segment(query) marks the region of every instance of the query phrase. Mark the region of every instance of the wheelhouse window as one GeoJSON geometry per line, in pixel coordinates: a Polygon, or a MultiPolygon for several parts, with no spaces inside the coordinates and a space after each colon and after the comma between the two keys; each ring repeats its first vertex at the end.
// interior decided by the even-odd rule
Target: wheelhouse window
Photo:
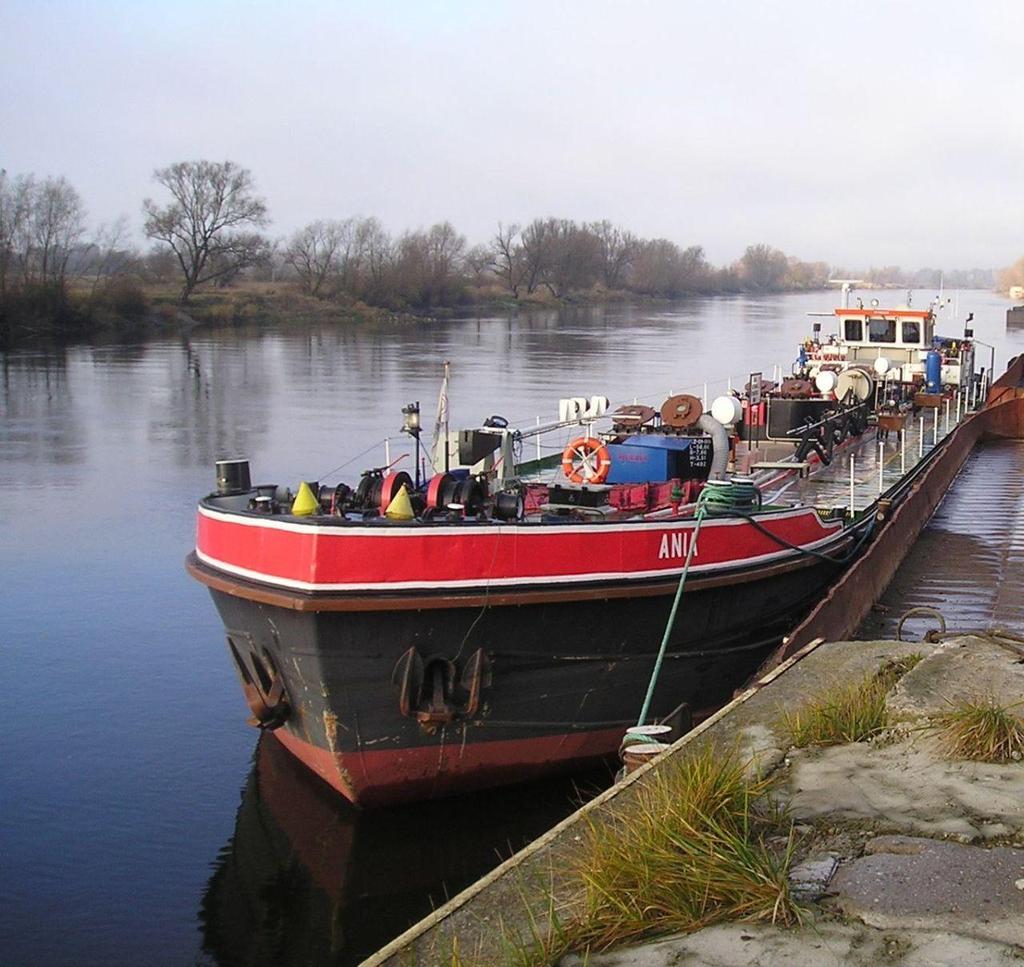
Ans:
{"type": "Polygon", "coordinates": [[[902,343],[907,344],[920,345],[921,341],[921,325],[919,321],[902,321],[902,343]]]}
{"type": "Polygon", "coordinates": [[[892,319],[871,319],[868,323],[868,338],[871,343],[896,343],[896,321],[892,319]]]}
{"type": "Polygon", "coordinates": [[[858,319],[848,319],[845,320],[844,329],[844,337],[846,341],[854,342],[863,340],[862,324],[862,320],[858,319]]]}

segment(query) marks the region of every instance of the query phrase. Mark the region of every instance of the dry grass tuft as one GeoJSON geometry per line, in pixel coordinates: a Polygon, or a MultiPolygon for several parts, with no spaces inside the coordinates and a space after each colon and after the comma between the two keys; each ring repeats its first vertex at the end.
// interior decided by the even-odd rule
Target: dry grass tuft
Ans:
{"type": "Polygon", "coordinates": [[[990,698],[978,698],[957,703],[932,721],[929,730],[937,734],[948,755],[954,758],[1001,763],[1024,760],[1024,719],[1009,710],[1014,706],[999,705],[990,698]]]}
{"type": "MultiPolygon", "coordinates": [[[[769,795],[770,778],[750,778],[748,767],[737,754],[709,747],[677,764],[670,761],[638,788],[636,802],[611,821],[592,819],[570,874],[583,888],[571,918],[559,918],[551,892],[539,918],[525,896],[525,929],[511,932],[502,923],[500,963],[508,967],[545,967],[574,951],[587,957],[591,952],[661,934],[693,931],[723,920],[765,921],[785,925],[800,923],[800,912],[789,892],[788,873],[795,845],[791,829],[783,847],[773,848],[766,840],[785,830],[786,816],[769,795]]],[[[467,967],[471,959],[460,956],[455,948],[450,967],[467,967]]]]}
{"type": "Polygon", "coordinates": [[[811,745],[828,746],[869,740],[884,732],[891,724],[886,704],[886,696],[896,683],[922,659],[922,654],[916,653],[900,659],[887,659],[874,674],[860,682],[836,687],[813,700],[804,708],[794,713],[783,713],[783,727],[795,747],[804,747],[811,745]]]}
{"type": "Polygon", "coordinates": [[[724,919],[764,920],[787,925],[799,921],[799,913],[790,896],[787,875],[793,851],[792,836],[780,854],[766,845],[764,836],[778,832],[777,816],[767,799],[770,779],[749,779],[744,765],[737,755],[710,748],[677,765],[667,764],[639,793],[636,805],[610,826],[592,822],[576,869],[585,888],[585,906],[576,928],[578,945],[597,950],[655,934],[692,931],[724,919]]]}

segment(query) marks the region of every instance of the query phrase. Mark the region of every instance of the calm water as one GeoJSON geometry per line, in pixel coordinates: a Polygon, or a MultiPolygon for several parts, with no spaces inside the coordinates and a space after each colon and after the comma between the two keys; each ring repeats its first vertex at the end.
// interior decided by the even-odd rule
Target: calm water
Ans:
{"type": "MultiPolygon", "coordinates": [[[[728,378],[790,362],[809,325],[805,312],[832,308],[833,293],[692,301],[667,308],[620,307],[391,327],[206,332],[138,345],[81,346],[58,352],[0,354],[0,480],[7,495],[0,516],[3,607],[0,613],[0,669],[6,715],[0,773],[0,959],[11,964],[136,964],[350,962],[392,935],[571,807],[574,794],[564,785],[453,804],[447,808],[358,817],[257,745],[207,592],[186,577],[181,564],[192,543],[194,500],[212,488],[215,458],[247,455],[259,481],[335,480],[328,471],[347,463],[344,478],[383,461],[383,439],[391,435],[398,454],[402,404],[419,399],[430,423],[443,360],[452,361],[451,424],[472,424],[493,413],[524,421],[555,416],[559,396],[603,394],[621,402],[637,395],[659,403],[670,390],[722,391],[728,378]]],[[[1024,330],[1004,330],[1005,301],[986,293],[960,293],[960,317],[973,310],[977,336],[1000,347],[996,366],[1024,348],[1024,330]]]]}

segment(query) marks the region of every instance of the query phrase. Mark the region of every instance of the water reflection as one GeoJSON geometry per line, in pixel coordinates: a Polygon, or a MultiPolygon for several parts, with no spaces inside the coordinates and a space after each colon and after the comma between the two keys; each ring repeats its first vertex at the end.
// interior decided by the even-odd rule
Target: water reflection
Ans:
{"type": "Polygon", "coordinates": [[[232,838],[218,857],[200,908],[204,952],[220,965],[346,965],[358,962],[566,815],[610,778],[603,773],[446,800],[366,813],[352,808],[292,758],[272,736],[260,737],[253,768],[246,785],[232,838]]]}
{"type": "Polygon", "coordinates": [[[69,381],[67,354],[62,351],[13,357],[0,353],[0,447],[6,466],[18,464],[30,467],[53,465],[63,468],[79,463],[83,459],[87,442],[69,381]]]}

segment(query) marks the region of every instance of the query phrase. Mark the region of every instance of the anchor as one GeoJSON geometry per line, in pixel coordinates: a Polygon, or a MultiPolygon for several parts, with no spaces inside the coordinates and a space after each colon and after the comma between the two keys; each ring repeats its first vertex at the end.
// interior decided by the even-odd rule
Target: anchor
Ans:
{"type": "Polygon", "coordinates": [[[465,663],[460,672],[455,662],[442,656],[422,656],[415,647],[411,647],[399,658],[391,680],[400,687],[399,708],[403,716],[416,718],[425,732],[434,732],[437,727],[459,719],[472,719],[480,709],[481,689],[491,684],[490,665],[482,648],[475,651],[465,663]]]}
{"type": "Polygon", "coordinates": [[[284,682],[269,652],[264,649],[262,655],[257,655],[255,645],[248,634],[229,633],[227,637],[228,645],[241,679],[245,699],[252,714],[246,723],[262,730],[273,731],[285,723],[291,710],[284,682]],[[245,639],[247,647],[239,647],[233,636],[245,639]]]}

